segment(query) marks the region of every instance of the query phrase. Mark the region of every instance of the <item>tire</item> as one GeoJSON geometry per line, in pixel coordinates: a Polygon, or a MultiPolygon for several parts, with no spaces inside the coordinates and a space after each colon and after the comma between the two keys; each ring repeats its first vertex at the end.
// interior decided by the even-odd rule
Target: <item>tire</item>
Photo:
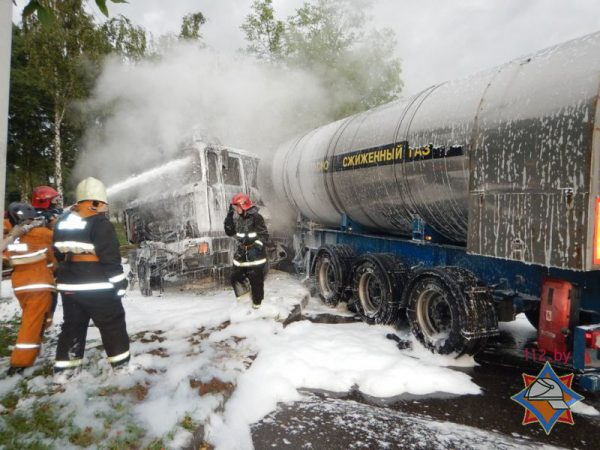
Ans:
{"type": "Polygon", "coordinates": [[[141,295],[145,297],[152,296],[151,277],[151,268],[148,262],[144,259],[140,259],[137,265],[137,268],[139,287],[141,295]]]}
{"type": "Polygon", "coordinates": [[[346,301],[349,295],[348,289],[351,272],[351,267],[354,256],[353,250],[348,245],[327,245],[319,248],[313,264],[313,269],[315,288],[321,300],[326,304],[330,306],[335,306],[341,301],[346,301]]]}
{"type": "Polygon", "coordinates": [[[492,299],[487,289],[479,285],[478,281],[472,273],[460,268],[447,267],[421,270],[414,275],[406,290],[405,297],[407,308],[407,317],[414,336],[427,348],[436,353],[461,355],[465,354],[474,355],[484,347],[489,336],[497,334],[497,319],[492,299]]]}
{"type": "Polygon", "coordinates": [[[393,254],[367,254],[361,256],[354,264],[352,275],[352,298],[349,304],[353,305],[356,313],[360,316],[362,320],[370,324],[390,324],[399,322],[399,311],[406,279],[407,269],[393,254]]]}

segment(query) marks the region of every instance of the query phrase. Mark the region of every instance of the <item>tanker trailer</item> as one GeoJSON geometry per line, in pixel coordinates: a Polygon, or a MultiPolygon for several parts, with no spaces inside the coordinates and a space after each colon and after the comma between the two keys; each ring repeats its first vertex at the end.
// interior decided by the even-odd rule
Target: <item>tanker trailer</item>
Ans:
{"type": "Polygon", "coordinates": [[[321,298],[330,305],[347,300],[364,320],[373,323],[393,323],[406,317],[417,340],[439,353],[474,354],[484,346],[488,337],[497,333],[497,322],[514,320],[516,313],[525,312],[538,331],[538,346],[548,352],[571,352],[570,362],[576,369],[599,368],[600,318],[600,127],[598,99],[600,82],[600,32],[565,43],[460,80],[435,85],[415,95],[314,129],[279,146],[270,168],[276,202],[286,204],[300,219],[295,235],[298,250],[321,298]]]}

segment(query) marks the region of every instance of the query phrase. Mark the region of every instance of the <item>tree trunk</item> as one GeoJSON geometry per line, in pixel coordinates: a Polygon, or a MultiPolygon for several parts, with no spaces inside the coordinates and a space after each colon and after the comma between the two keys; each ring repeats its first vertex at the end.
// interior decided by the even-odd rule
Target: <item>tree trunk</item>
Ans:
{"type": "Polygon", "coordinates": [[[62,166],[62,151],[61,128],[62,122],[64,115],[64,110],[61,111],[59,107],[55,105],[54,122],[54,148],[55,164],[54,173],[56,190],[57,190],[62,200],[63,198],[62,166]]]}

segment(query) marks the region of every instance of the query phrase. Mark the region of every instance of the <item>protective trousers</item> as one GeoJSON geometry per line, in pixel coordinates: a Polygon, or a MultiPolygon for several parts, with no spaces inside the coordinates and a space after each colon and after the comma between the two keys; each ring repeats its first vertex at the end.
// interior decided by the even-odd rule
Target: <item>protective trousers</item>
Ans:
{"type": "Polygon", "coordinates": [[[58,341],[56,354],[55,371],[75,368],[81,365],[84,353],[88,326],[91,318],[99,330],[105,351],[112,366],[116,367],[126,363],[130,360],[129,349],[129,339],[126,328],[125,317],[125,312],[120,298],[112,291],[101,290],[88,292],[61,292],[64,320],[58,341]]]}
{"type": "Polygon", "coordinates": [[[22,321],[17,338],[16,344],[11,356],[11,367],[28,367],[32,366],[39,353],[45,324],[47,316],[51,314],[52,299],[53,291],[26,291],[15,293],[22,309],[22,321]]]}
{"type": "Polygon", "coordinates": [[[233,266],[231,276],[231,281],[236,297],[239,297],[243,295],[248,291],[245,285],[248,281],[250,285],[252,300],[255,305],[260,305],[264,297],[264,281],[267,269],[267,263],[258,266],[244,267],[233,266]]]}

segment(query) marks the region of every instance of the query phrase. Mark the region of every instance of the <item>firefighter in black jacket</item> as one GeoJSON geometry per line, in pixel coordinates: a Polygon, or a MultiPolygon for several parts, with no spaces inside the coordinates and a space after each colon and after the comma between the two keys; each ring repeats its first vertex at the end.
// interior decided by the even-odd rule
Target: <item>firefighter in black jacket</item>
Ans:
{"type": "Polygon", "coordinates": [[[259,308],[264,297],[264,280],[268,268],[265,245],[268,239],[268,232],[263,218],[259,213],[257,208],[246,194],[238,193],[232,198],[229,211],[224,222],[225,231],[227,235],[236,237],[239,243],[238,247],[234,255],[231,281],[235,294],[238,299],[247,292],[246,283],[250,284],[253,304],[253,308],[259,308]],[[234,212],[237,213],[234,219],[234,212]]]}
{"type": "Polygon", "coordinates": [[[122,268],[118,241],[115,230],[106,215],[107,207],[107,199],[105,187],[99,180],[90,177],[80,182],[76,190],[76,204],[69,213],[61,217],[55,226],[54,237],[54,247],[59,266],[56,276],[57,288],[62,297],[64,319],[56,350],[55,372],[76,368],[81,365],[85,349],[86,336],[90,318],[99,329],[104,347],[110,364],[115,367],[127,364],[130,358],[129,347],[129,338],[126,330],[125,313],[121,300],[127,287],[127,280],[122,268]]]}

